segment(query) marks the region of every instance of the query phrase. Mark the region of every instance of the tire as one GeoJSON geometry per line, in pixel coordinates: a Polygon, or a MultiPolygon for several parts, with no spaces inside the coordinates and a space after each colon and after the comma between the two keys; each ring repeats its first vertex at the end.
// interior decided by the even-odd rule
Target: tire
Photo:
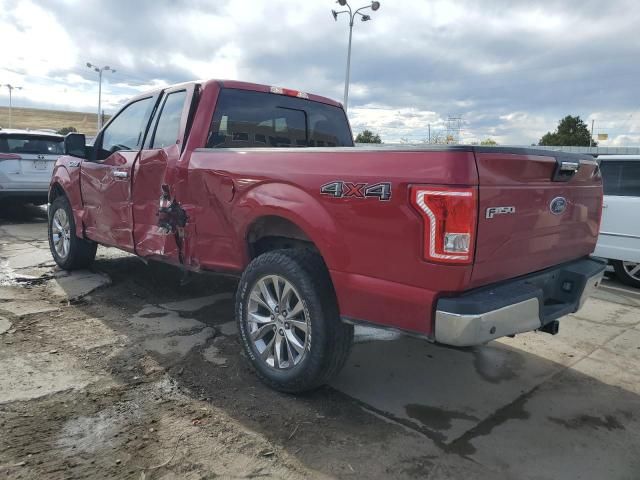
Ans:
{"type": "Polygon", "coordinates": [[[353,326],[340,321],[335,293],[326,267],[320,256],[310,250],[296,249],[285,249],[264,253],[252,261],[242,275],[236,296],[236,317],[244,350],[258,377],[267,385],[276,390],[289,393],[300,393],[315,389],[327,383],[344,365],[349,355],[353,340],[353,326]],[[280,355],[276,353],[279,338],[281,347],[280,355]],[[268,297],[275,302],[268,306],[268,297]],[[281,295],[276,295],[276,283],[281,295]],[[269,291],[266,297],[261,287],[269,291]],[[261,322],[251,321],[259,317],[261,322]],[[283,308],[278,311],[279,303],[283,308]]]}
{"type": "Polygon", "coordinates": [[[53,257],[58,266],[66,270],[72,270],[86,268],[91,265],[95,258],[97,247],[97,243],[80,238],[75,235],[76,227],[71,207],[66,196],[58,196],[51,204],[49,208],[48,221],[48,236],[50,249],[53,257]],[[65,243],[64,238],[60,239],[60,233],[69,240],[65,243]],[[60,226],[63,227],[61,231],[60,226]]]}
{"type": "MultiPolygon", "coordinates": [[[[633,265],[633,262],[629,262],[624,262],[619,260],[614,260],[612,262],[617,278],[622,282],[628,285],[636,288],[640,288],[640,270],[633,275],[632,276],[630,272],[634,269],[628,270],[630,268],[629,264],[633,265]],[[625,269],[625,263],[628,265],[625,269]]],[[[634,268],[639,264],[635,264],[634,268]]]]}

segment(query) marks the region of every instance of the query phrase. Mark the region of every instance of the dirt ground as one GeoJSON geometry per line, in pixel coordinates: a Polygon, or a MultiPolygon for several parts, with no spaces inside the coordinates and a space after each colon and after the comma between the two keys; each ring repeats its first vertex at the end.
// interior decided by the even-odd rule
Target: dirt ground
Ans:
{"type": "Polygon", "coordinates": [[[46,242],[46,215],[43,209],[31,207],[0,211],[0,478],[41,479],[75,478],[186,479],[233,478],[430,478],[521,478],[528,479],[581,478],[640,479],[640,294],[611,281],[581,312],[564,320],[560,335],[528,334],[474,349],[447,349],[387,332],[360,328],[350,363],[332,385],[305,396],[284,395],[267,389],[256,379],[242,354],[232,317],[235,279],[207,274],[194,275],[182,286],[180,272],[172,267],[143,261],[112,249],[100,248],[92,271],[68,275],[55,269],[46,242]]]}

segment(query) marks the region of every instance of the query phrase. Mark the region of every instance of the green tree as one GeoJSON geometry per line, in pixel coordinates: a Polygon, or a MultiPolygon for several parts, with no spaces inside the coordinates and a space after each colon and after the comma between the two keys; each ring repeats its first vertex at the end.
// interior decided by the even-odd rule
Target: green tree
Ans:
{"type": "Polygon", "coordinates": [[[381,144],[382,142],[379,135],[374,133],[369,130],[365,130],[358,134],[355,140],[356,143],[368,143],[381,144]]]}
{"type": "Polygon", "coordinates": [[[480,144],[481,145],[490,146],[494,146],[499,144],[496,141],[491,138],[487,138],[487,139],[481,141],[480,144]]]}
{"type": "Polygon", "coordinates": [[[539,140],[538,145],[545,146],[591,146],[597,146],[597,142],[592,140],[588,127],[584,121],[578,116],[568,115],[559,121],[557,128],[554,132],[548,132],[539,140]]]}
{"type": "Polygon", "coordinates": [[[56,132],[60,135],[65,135],[69,133],[77,133],[77,129],[75,127],[71,126],[67,127],[63,127],[56,132]]]}

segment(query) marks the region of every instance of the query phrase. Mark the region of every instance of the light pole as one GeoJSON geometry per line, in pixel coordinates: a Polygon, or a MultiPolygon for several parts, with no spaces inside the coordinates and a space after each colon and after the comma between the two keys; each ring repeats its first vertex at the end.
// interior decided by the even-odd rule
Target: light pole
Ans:
{"type": "Polygon", "coordinates": [[[3,84],[5,85],[2,85],[7,87],[9,91],[9,128],[12,128],[12,93],[13,89],[20,90],[23,88],[19,86],[14,86],[10,84],[3,84]]]}
{"type": "Polygon", "coordinates": [[[372,1],[370,5],[363,6],[354,11],[352,9],[347,0],[336,0],[338,4],[343,7],[346,6],[348,10],[337,11],[333,10],[331,11],[335,21],[337,21],[338,15],[343,13],[347,13],[349,17],[349,37],[347,59],[343,103],[345,111],[348,109],[348,99],[350,75],[351,48],[352,42],[352,33],[355,17],[360,14],[361,21],[365,22],[371,20],[371,16],[361,13],[362,10],[370,9],[373,11],[377,11],[380,7],[380,1],[372,1]]]}
{"type": "Polygon", "coordinates": [[[99,83],[98,108],[98,113],[97,128],[98,132],[102,126],[101,103],[101,95],[102,73],[105,71],[109,71],[116,74],[116,70],[111,68],[108,66],[98,67],[94,65],[87,61],[86,66],[91,69],[98,73],[99,77],[98,81],[99,83]]]}

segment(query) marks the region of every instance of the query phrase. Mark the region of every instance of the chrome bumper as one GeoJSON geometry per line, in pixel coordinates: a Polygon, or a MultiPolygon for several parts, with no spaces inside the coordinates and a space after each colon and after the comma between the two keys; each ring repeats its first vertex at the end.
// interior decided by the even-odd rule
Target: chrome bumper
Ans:
{"type": "Polygon", "coordinates": [[[564,315],[577,311],[600,283],[607,265],[591,258],[579,261],[591,263],[576,266],[575,262],[567,266],[555,268],[498,286],[480,290],[455,298],[448,298],[438,304],[449,308],[437,309],[435,316],[435,342],[460,347],[482,344],[497,338],[535,330],[564,315]],[[500,308],[484,309],[487,303],[500,305],[500,308]],[[567,282],[572,282],[573,291],[567,292],[568,286],[567,282]],[[478,312],[471,311],[476,307],[478,312]]]}

